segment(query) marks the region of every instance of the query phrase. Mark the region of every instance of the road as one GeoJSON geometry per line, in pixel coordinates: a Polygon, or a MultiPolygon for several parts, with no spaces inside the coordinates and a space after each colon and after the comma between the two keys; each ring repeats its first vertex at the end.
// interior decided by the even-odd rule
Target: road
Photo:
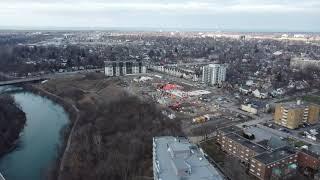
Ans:
{"type": "Polygon", "coordinates": [[[30,82],[41,81],[49,78],[43,77],[36,77],[34,78],[29,78],[19,79],[7,81],[2,81],[0,82],[0,86],[9,85],[18,84],[30,82]]]}
{"type": "MultiPolygon", "coordinates": [[[[47,79],[52,79],[57,78],[63,76],[69,75],[73,75],[79,73],[87,73],[99,71],[101,71],[104,69],[92,69],[88,70],[84,70],[68,72],[58,73],[47,74],[45,75],[33,77],[17,78],[17,77],[14,79],[11,76],[10,79],[12,79],[14,80],[7,81],[2,81],[0,82],[0,86],[16,84],[24,83],[29,82],[39,81],[47,79]]],[[[10,76],[5,75],[5,74],[0,72],[0,75],[2,75],[9,78],[9,77],[10,76]]]]}
{"type": "Polygon", "coordinates": [[[259,117],[253,120],[242,123],[235,125],[241,128],[245,125],[246,126],[251,126],[257,124],[264,123],[270,121],[272,121],[273,118],[271,114],[266,114],[262,117],[259,117]]]}

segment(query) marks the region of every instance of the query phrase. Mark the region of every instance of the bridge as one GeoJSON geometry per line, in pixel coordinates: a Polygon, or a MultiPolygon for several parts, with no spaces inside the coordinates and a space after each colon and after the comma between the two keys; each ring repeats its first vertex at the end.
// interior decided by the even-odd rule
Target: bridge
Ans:
{"type": "Polygon", "coordinates": [[[0,86],[10,85],[21,84],[25,83],[34,82],[42,81],[50,78],[48,77],[35,77],[31,78],[28,78],[18,79],[6,81],[0,81],[0,86]]]}
{"type": "Polygon", "coordinates": [[[1,173],[0,174],[0,180],[5,180],[5,179],[1,173]]]}
{"type": "MultiPolygon", "coordinates": [[[[70,72],[56,73],[49,74],[37,77],[32,77],[15,79],[6,81],[0,81],[0,86],[11,85],[27,83],[33,82],[37,82],[45,80],[52,79],[63,76],[72,75],[79,73],[88,73],[97,72],[97,71],[101,72],[105,69],[101,68],[97,68],[99,69],[91,69],[74,71],[70,72]]],[[[0,72],[0,76],[1,75],[8,78],[14,78],[5,74],[0,72]]]]}

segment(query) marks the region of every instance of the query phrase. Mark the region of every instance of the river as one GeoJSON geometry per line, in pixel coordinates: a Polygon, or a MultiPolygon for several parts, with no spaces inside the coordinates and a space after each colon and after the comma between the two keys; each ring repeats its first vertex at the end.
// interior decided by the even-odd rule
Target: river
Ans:
{"type": "MultiPolygon", "coordinates": [[[[58,146],[61,141],[60,134],[62,128],[69,122],[67,114],[61,106],[46,98],[21,90],[12,94],[15,100],[26,114],[27,122],[26,120],[26,125],[19,139],[18,147],[13,151],[3,156],[0,160],[0,171],[7,180],[37,180],[44,179],[44,175],[46,171],[54,161],[57,156],[57,150],[58,146]]],[[[6,88],[8,87],[0,87],[0,92],[6,88]]]]}

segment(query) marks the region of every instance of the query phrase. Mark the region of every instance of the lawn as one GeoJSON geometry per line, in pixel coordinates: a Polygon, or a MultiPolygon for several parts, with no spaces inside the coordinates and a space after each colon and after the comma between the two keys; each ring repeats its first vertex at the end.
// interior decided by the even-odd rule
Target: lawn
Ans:
{"type": "Polygon", "coordinates": [[[320,106],[320,96],[312,95],[306,95],[308,96],[304,96],[302,99],[303,101],[310,102],[317,104],[319,104],[320,106]]]}

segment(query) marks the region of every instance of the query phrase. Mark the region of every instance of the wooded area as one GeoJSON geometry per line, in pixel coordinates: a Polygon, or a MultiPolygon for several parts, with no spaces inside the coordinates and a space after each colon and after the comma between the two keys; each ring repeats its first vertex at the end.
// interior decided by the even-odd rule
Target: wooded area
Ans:
{"type": "Polygon", "coordinates": [[[183,135],[180,126],[180,122],[176,120],[173,121],[162,115],[160,108],[151,102],[146,102],[132,95],[130,95],[123,89],[118,86],[121,82],[114,80],[108,80],[104,79],[96,80],[87,77],[83,79],[73,79],[56,81],[47,83],[44,88],[67,99],[72,103],[75,103],[80,112],[80,117],[74,131],[69,151],[66,158],[64,169],[59,175],[60,180],[104,179],[113,180],[119,180],[144,179],[143,177],[152,177],[152,139],[154,136],[167,135],[183,135]]]}
{"type": "Polygon", "coordinates": [[[12,148],[15,142],[19,137],[19,135],[24,126],[26,119],[25,113],[20,109],[19,109],[17,104],[15,103],[14,98],[8,95],[0,95],[0,156],[7,152],[8,151],[12,148]]]}

